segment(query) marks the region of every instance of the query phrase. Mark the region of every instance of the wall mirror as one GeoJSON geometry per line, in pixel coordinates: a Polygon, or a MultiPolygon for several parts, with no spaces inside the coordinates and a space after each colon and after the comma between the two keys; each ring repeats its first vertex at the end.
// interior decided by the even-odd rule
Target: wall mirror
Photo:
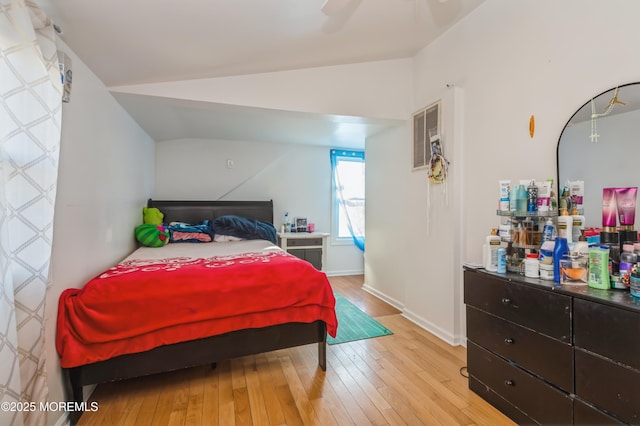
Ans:
{"type": "MultiPolygon", "coordinates": [[[[618,86],[589,99],[568,121],[560,136],[557,151],[558,188],[560,192],[567,181],[584,180],[584,214],[587,227],[600,227],[602,223],[602,188],[607,187],[615,187],[640,186],[640,83],[631,83],[618,86]]],[[[636,215],[640,217],[637,204],[636,215]]],[[[636,230],[640,227],[637,222],[636,230]]]]}

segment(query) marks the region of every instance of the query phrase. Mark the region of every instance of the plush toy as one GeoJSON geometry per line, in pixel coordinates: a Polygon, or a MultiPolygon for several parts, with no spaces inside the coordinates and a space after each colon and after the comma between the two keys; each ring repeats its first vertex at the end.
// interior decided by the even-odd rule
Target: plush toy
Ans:
{"type": "Polygon", "coordinates": [[[152,224],[159,225],[163,224],[164,215],[159,209],[155,208],[151,208],[143,207],[143,224],[152,224]]]}
{"type": "Polygon", "coordinates": [[[143,224],[135,227],[135,236],[138,242],[145,246],[152,247],[161,247],[167,244],[169,240],[169,233],[164,226],[152,224],[143,224]]]}

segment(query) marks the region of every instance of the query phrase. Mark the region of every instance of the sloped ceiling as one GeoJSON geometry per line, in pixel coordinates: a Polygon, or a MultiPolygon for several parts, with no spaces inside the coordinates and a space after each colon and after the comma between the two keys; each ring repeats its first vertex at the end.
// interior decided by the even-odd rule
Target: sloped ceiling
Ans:
{"type": "MultiPolygon", "coordinates": [[[[108,87],[129,85],[260,73],[411,57],[482,3],[484,0],[330,0],[325,4],[325,0],[191,0],[184,2],[164,0],[120,0],[98,1],[74,0],[36,0],[63,31],[62,39],[108,87]]],[[[367,136],[397,122],[369,118],[306,114],[229,105],[179,101],[165,98],[117,93],[116,98],[156,141],[192,137],[256,140],[307,141],[335,144],[336,135],[348,133],[367,136]],[[261,126],[241,126],[249,117],[261,126]]]]}

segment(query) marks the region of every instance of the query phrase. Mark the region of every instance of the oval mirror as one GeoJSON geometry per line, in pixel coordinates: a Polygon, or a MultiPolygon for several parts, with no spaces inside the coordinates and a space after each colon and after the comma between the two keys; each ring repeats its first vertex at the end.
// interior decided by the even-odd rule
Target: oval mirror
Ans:
{"type": "Polygon", "coordinates": [[[640,186],[640,83],[630,83],[613,88],[589,100],[569,119],[560,136],[557,149],[558,191],[561,192],[566,181],[584,180],[584,195],[583,204],[586,227],[600,227],[602,223],[602,190],[606,187],[617,187],[640,186]]]}

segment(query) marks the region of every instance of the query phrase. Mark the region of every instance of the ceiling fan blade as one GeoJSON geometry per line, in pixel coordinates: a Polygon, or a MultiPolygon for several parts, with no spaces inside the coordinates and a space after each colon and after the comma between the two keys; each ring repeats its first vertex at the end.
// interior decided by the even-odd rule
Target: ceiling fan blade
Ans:
{"type": "Polygon", "coordinates": [[[326,0],[321,9],[328,17],[322,28],[324,33],[333,33],[340,30],[350,18],[362,2],[362,0],[326,0]]]}
{"type": "Polygon", "coordinates": [[[321,5],[321,10],[325,15],[330,16],[334,16],[338,14],[341,10],[345,9],[350,2],[350,0],[326,0],[322,6],[321,5]]]}

